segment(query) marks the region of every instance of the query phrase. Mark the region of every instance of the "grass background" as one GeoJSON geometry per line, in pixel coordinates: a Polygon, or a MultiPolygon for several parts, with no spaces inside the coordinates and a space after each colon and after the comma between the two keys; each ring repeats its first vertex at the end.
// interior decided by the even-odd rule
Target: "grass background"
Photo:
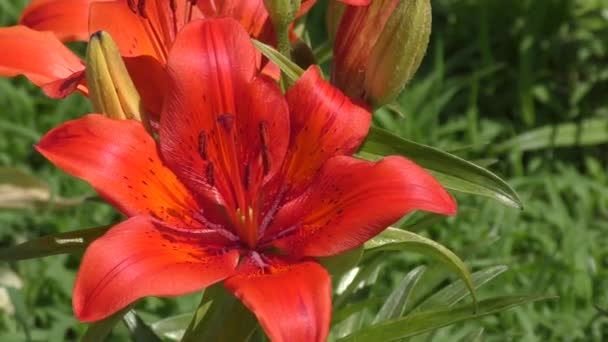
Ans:
{"type": "MultiPolygon", "coordinates": [[[[398,101],[398,111],[382,110],[375,114],[375,123],[408,138],[444,149],[480,163],[506,178],[521,196],[525,208],[521,212],[488,199],[458,194],[459,216],[427,226],[423,232],[465,257],[472,270],[497,264],[509,265],[509,270],[482,290],[484,295],[533,293],[558,295],[559,299],[525,306],[479,321],[446,328],[413,340],[451,341],[483,326],[486,341],[599,341],[608,340],[608,315],[601,309],[608,309],[608,159],[608,2],[598,0],[433,0],[433,31],[430,47],[422,68],[398,101]]],[[[72,316],[70,303],[71,289],[80,257],[63,255],[10,264],[0,263],[0,285],[12,285],[8,299],[15,311],[8,313],[0,295],[0,341],[23,341],[28,333],[34,340],[51,341],[75,340],[85,329],[72,316]]],[[[90,187],[61,173],[32,149],[33,144],[51,127],[89,111],[88,101],[77,94],[63,101],[50,100],[23,78],[0,80],[0,166],[15,167],[48,183],[54,195],[70,198],[92,193],[90,187]]],[[[0,247],[44,235],[110,223],[120,219],[107,204],[89,202],[76,208],[58,209],[50,207],[0,211],[0,247]]],[[[190,296],[174,300],[149,299],[139,304],[143,318],[152,319],[192,310],[199,298],[190,296]]],[[[391,256],[391,266],[382,272],[375,294],[385,296],[398,278],[414,267],[429,260],[398,254],[391,256]]],[[[13,25],[26,1],[0,0],[0,25],[13,25]]],[[[127,336],[123,327],[115,332],[116,341],[127,336]]]]}

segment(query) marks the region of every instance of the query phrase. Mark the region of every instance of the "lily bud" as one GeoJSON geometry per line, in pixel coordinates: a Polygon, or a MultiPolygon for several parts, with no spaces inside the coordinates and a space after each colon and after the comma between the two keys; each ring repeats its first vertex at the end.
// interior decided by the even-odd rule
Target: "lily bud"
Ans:
{"type": "Polygon", "coordinates": [[[86,75],[90,98],[96,111],[115,119],[132,119],[140,121],[147,125],[141,99],[133,82],[130,77],[117,47],[110,35],[106,32],[100,31],[91,36],[88,46],[86,60],[86,75]]]}
{"type": "Polygon", "coordinates": [[[334,48],[334,67],[332,75],[333,82],[348,95],[353,98],[366,100],[376,106],[380,106],[394,100],[417,70],[426,51],[431,31],[431,9],[430,0],[375,0],[368,6],[360,7],[350,6],[346,9],[339,27],[334,48]]]}

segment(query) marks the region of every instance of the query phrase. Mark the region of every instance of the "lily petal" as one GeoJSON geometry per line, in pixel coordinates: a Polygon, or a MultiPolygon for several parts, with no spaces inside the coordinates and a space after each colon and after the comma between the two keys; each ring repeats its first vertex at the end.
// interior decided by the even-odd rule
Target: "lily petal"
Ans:
{"type": "Polygon", "coordinates": [[[325,341],[328,334],[331,317],[331,281],[328,273],[322,266],[315,262],[288,263],[277,258],[271,259],[257,255],[265,265],[264,270],[260,269],[259,265],[250,257],[238,267],[236,275],[225,280],[224,284],[227,289],[235,294],[257,317],[264,330],[273,342],[291,341],[296,342],[304,342],[325,341]]]}
{"type": "Polygon", "coordinates": [[[96,2],[92,3],[90,8],[89,27],[90,32],[95,32],[100,30],[107,31],[116,43],[123,57],[151,56],[164,63],[166,60],[167,53],[170,42],[165,41],[164,37],[155,32],[156,28],[129,8],[127,1],[112,1],[108,2],[96,2]]]}
{"type": "Polygon", "coordinates": [[[89,11],[89,5],[95,1],[109,1],[107,0],[34,0],[23,10],[19,23],[38,31],[50,31],[54,33],[58,39],[64,42],[71,41],[88,41],[89,37],[88,23],[89,11]]]}
{"type": "Polygon", "coordinates": [[[193,219],[201,209],[188,191],[170,170],[164,166],[158,154],[155,142],[139,122],[128,120],[120,121],[107,118],[101,115],[91,114],[79,119],[67,122],[46,134],[36,146],[37,150],[57,166],[72,175],[87,181],[106,199],[127,216],[150,215],[168,223],[181,226],[196,225],[193,219]]]}
{"type": "Polygon", "coordinates": [[[77,88],[84,91],[86,89],[81,83],[84,65],[78,57],[68,49],[50,32],[40,32],[20,25],[0,29],[0,47],[3,51],[0,55],[0,76],[14,77],[22,74],[39,87],[49,86],[44,91],[51,97],[60,98],[65,96],[70,92],[77,88]]]}
{"type": "Polygon", "coordinates": [[[348,157],[341,156],[330,159],[324,166],[319,176],[305,194],[283,207],[277,214],[273,228],[277,235],[288,233],[280,227],[297,227],[293,233],[274,242],[274,246],[284,250],[288,254],[294,256],[331,256],[358,246],[376,235],[406,214],[414,210],[422,210],[440,214],[451,215],[456,213],[456,203],[444,188],[428,172],[405,158],[394,156],[388,157],[375,163],[348,157]]]}
{"type": "Polygon", "coordinates": [[[257,76],[260,55],[253,46],[248,35],[235,20],[224,18],[195,21],[185,26],[174,43],[167,66],[169,77],[168,92],[161,117],[160,134],[161,152],[168,165],[189,188],[207,192],[209,188],[216,188],[230,207],[246,208],[245,197],[259,187],[262,179],[276,173],[282,163],[288,142],[288,114],[287,105],[276,83],[263,76],[257,76]]]}
{"type": "Polygon", "coordinates": [[[322,78],[316,66],[310,66],[303,75],[288,91],[286,95],[288,104],[290,109],[291,141],[283,171],[284,182],[290,184],[292,197],[298,194],[311,183],[313,178],[326,160],[335,155],[350,155],[357,149],[367,134],[371,121],[371,114],[368,110],[353,103],[342,93],[322,78]]]}
{"type": "Polygon", "coordinates": [[[198,1],[198,5],[204,17],[211,18],[229,17],[237,20],[250,36],[258,38],[267,32],[271,27],[269,19],[269,15],[264,5],[263,0],[250,0],[246,1],[238,0],[224,0],[220,1],[198,1]]]}
{"type": "Polygon", "coordinates": [[[89,322],[102,319],[118,311],[138,299],[147,296],[175,296],[197,291],[225,278],[233,273],[239,258],[237,251],[222,252],[219,248],[205,245],[205,241],[190,235],[179,235],[155,223],[151,217],[135,216],[115,226],[104,235],[93,242],[86,250],[76,280],[73,297],[73,308],[78,320],[89,322]]]}

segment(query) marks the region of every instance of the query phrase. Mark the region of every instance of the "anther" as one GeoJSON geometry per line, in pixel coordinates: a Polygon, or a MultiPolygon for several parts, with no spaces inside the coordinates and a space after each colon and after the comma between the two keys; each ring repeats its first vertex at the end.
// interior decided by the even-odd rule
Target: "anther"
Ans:
{"type": "Polygon", "coordinates": [[[198,151],[201,158],[206,161],[208,158],[207,152],[207,148],[206,143],[207,145],[207,139],[206,135],[204,131],[201,131],[198,137],[198,151]]]}
{"type": "Polygon", "coordinates": [[[234,124],[235,118],[234,114],[224,113],[218,116],[217,121],[227,132],[230,132],[234,124]]]}
{"type": "Polygon", "coordinates": [[[212,163],[208,163],[206,169],[206,179],[209,186],[213,187],[214,185],[214,168],[212,163]]]}

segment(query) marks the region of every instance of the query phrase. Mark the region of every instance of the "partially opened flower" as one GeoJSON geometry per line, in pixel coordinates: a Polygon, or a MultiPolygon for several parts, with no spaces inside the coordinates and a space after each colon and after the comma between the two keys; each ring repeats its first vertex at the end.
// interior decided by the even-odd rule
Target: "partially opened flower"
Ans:
{"type": "Polygon", "coordinates": [[[49,132],[36,147],[40,152],[63,170],[87,181],[106,199],[129,218],[90,245],[85,254],[75,284],[73,300],[74,311],[81,321],[101,320],[144,296],[175,296],[199,290],[221,280],[256,316],[272,341],[323,341],[328,334],[331,312],[330,276],[315,258],[334,255],[357,247],[412,210],[423,210],[443,214],[454,214],[456,203],[433,177],[412,162],[400,157],[389,157],[375,163],[350,157],[364,138],[370,125],[370,111],[356,105],[321,78],[316,68],[311,68],[283,95],[275,82],[261,75],[254,62],[260,58],[242,27],[231,18],[191,22],[179,33],[168,56],[169,91],[163,106],[157,143],[138,122],[114,120],[94,114],[66,123],[49,132]]]}

